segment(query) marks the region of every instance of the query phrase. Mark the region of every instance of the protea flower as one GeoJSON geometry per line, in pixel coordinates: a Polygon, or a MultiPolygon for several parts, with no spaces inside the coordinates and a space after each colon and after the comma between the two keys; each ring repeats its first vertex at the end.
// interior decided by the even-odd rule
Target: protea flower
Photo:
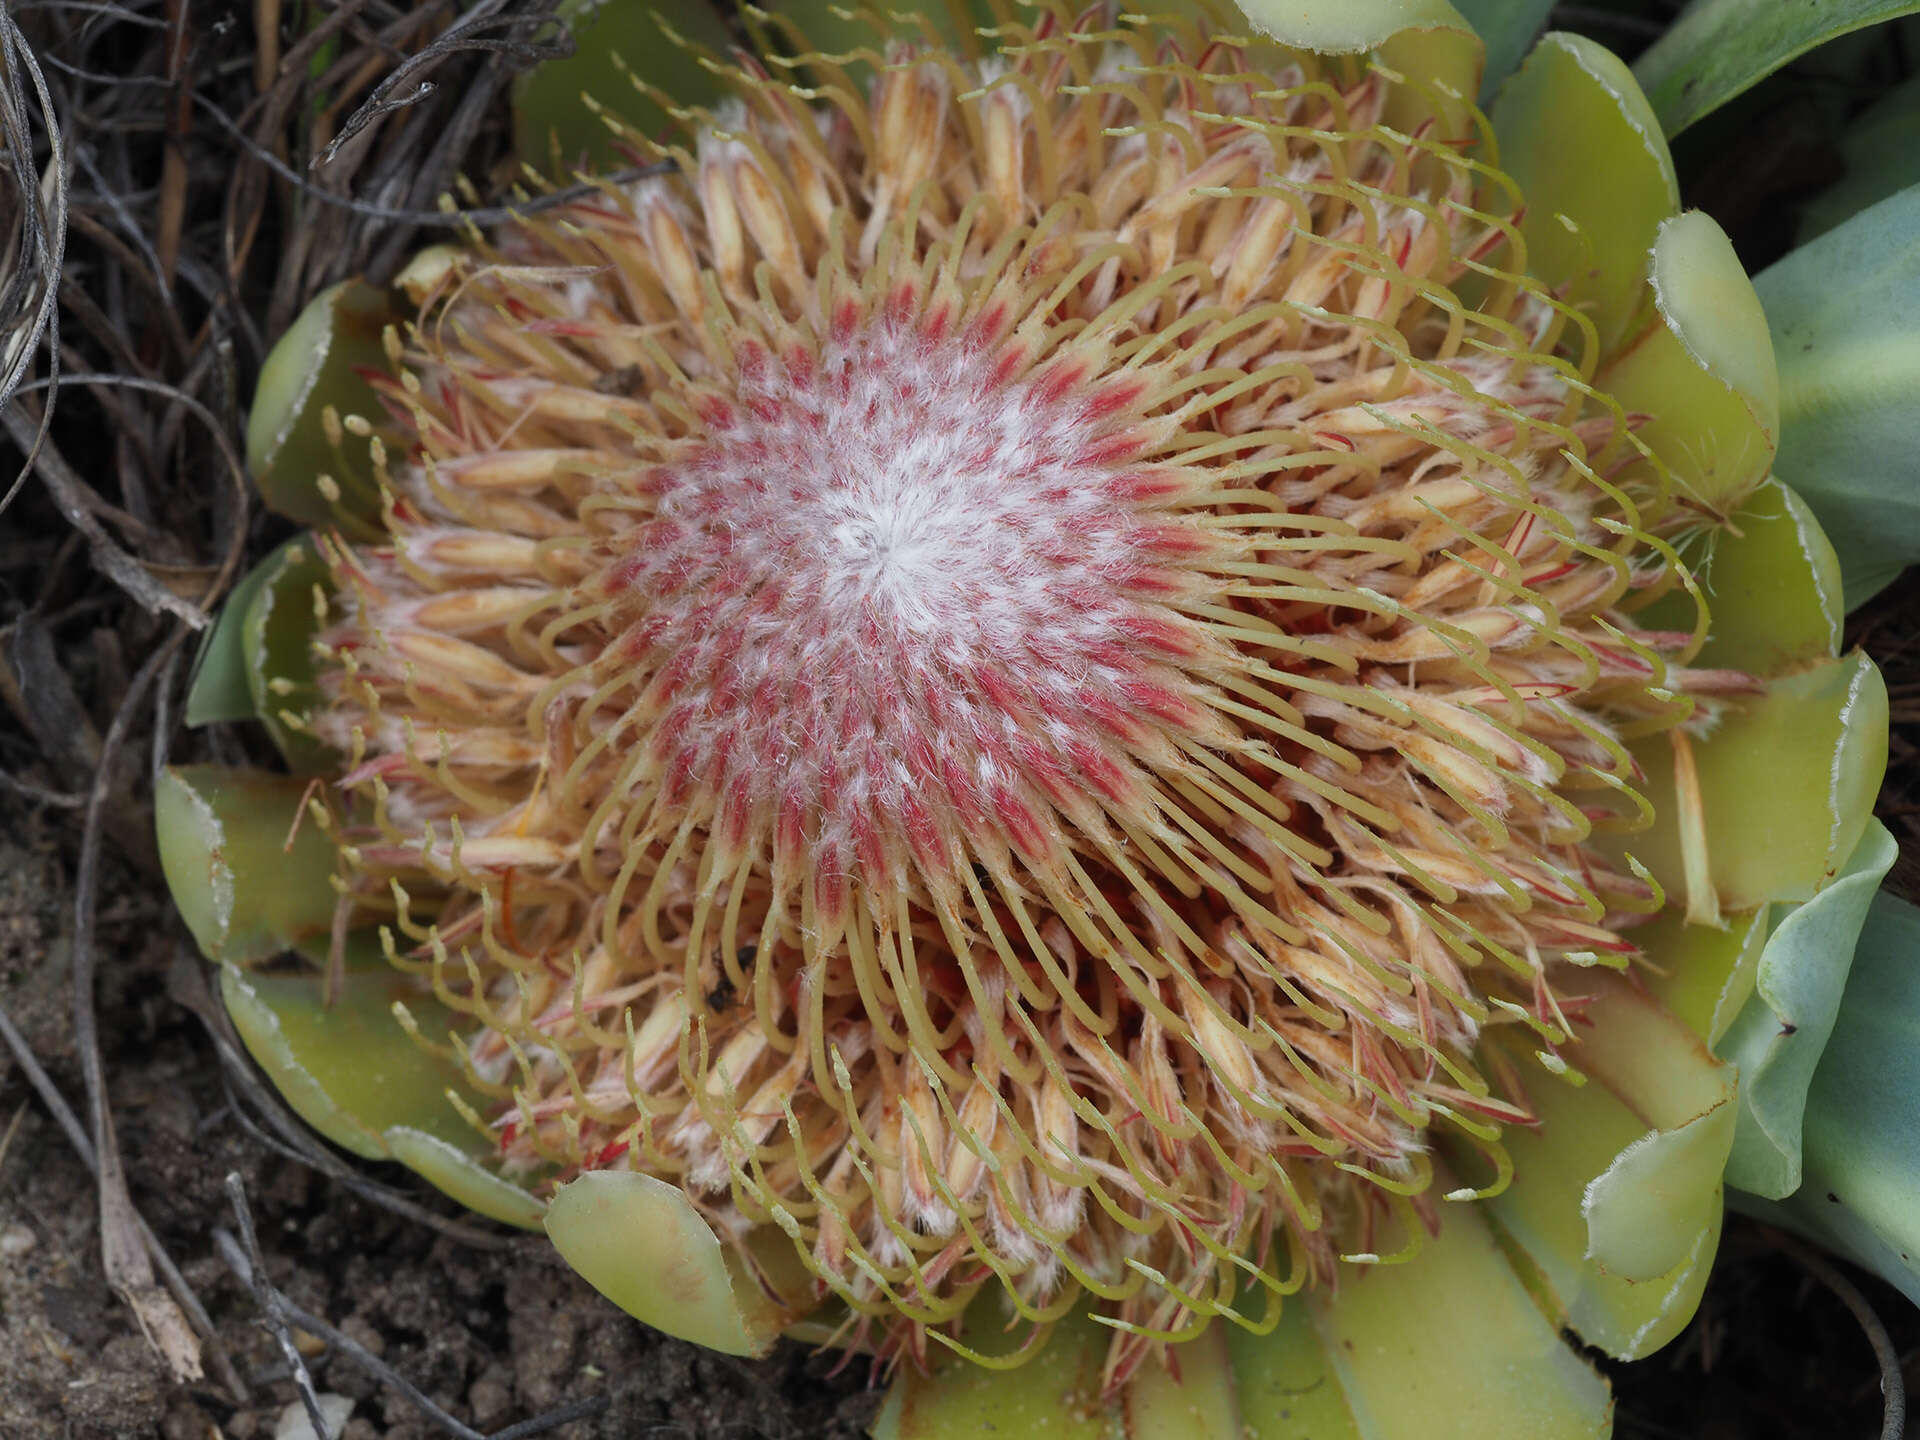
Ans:
{"type": "Polygon", "coordinates": [[[237,608],[246,688],[309,781],[177,772],[161,813],[177,889],[209,950],[236,965],[303,939],[314,969],[227,977],[240,1028],[304,1114],[365,1153],[395,1153],[491,1214],[538,1222],[596,1285],[657,1326],[747,1352],[788,1327],[869,1352],[903,1377],[882,1431],[972,1433],[990,1406],[1209,1407],[1260,1434],[1302,1388],[1361,1435],[1590,1434],[1606,1426],[1606,1389],[1557,1332],[1636,1356],[1678,1331],[1705,1281],[1740,1105],[1715,1043],[1747,1002],[1774,900],[1807,901],[1850,859],[1884,758],[1885,696],[1864,658],[1836,659],[1838,567],[1805,507],[1768,474],[1776,424],[1766,323],[1726,240],[1703,215],[1676,215],[1671,170],[1629,76],[1597,46],[1548,36],[1486,124],[1470,106],[1478,60],[1460,28],[1372,29],[1329,5],[1251,40],[1218,23],[1041,9],[967,41],[876,16],[867,42],[830,55],[771,19],[759,54],[705,57],[728,93],[656,137],[603,110],[623,152],[657,170],[417,260],[391,300],[359,288],[324,296],[269,369],[254,418],[263,490],[316,529],[237,608]],[[279,835],[320,884],[297,891],[236,838],[243,822],[279,835]],[[997,1366],[1053,1359],[985,1392],[949,1352],[997,1366]],[[1605,187],[1564,148],[1602,136],[1605,187]]]}

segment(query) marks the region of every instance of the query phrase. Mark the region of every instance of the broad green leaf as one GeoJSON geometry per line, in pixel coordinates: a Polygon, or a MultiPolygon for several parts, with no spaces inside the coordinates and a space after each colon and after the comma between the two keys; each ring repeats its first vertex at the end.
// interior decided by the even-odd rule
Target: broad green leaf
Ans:
{"type": "Polygon", "coordinates": [[[1147,1440],[1151,1437],[1178,1436],[1182,1440],[1249,1440],[1241,1423],[1236,1399],[1235,1376],[1227,1331],[1237,1328],[1228,1320],[1215,1320],[1199,1335],[1177,1346],[1177,1371],[1151,1360],[1137,1371],[1129,1385],[1122,1410],[1125,1440],[1147,1440]]]}
{"type": "Polygon", "coordinates": [[[1735,1207],[1799,1231],[1872,1269],[1920,1305],[1920,1124],[1920,909],[1883,892],[1871,904],[1829,1043],[1814,1076],[1804,1116],[1803,1184],[1790,1198],[1776,1203],[1735,1191],[1729,1197],[1735,1207]]]}
{"type": "Polygon", "coordinates": [[[1714,1047],[1752,995],[1760,957],[1769,933],[1769,907],[1763,906],[1727,918],[1723,928],[1688,923],[1677,907],[1669,907],[1650,923],[1633,931],[1633,939],[1642,949],[1649,963],[1642,979],[1651,995],[1714,1047]]]}
{"type": "Polygon", "coordinates": [[[1808,1088],[1830,1036],[1860,931],[1879,883],[1898,856],[1898,847],[1883,825],[1872,821],[1841,875],[1812,899],[1785,912],[1765,945],[1757,970],[1756,989],[1716,1051],[1740,1067],[1740,1113],[1727,1173],[1729,1183],[1769,1198],[1781,1198],[1799,1187],[1802,1176],[1802,1128],[1808,1088]]]}
{"type": "Polygon", "coordinates": [[[428,986],[390,965],[374,933],[361,930],[348,938],[339,994],[329,1005],[324,994],[325,941],[303,947],[307,968],[278,974],[224,966],[221,978],[222,1000],[249,1052],[302,1120],[342,1147],[369,1159],[392,1158],[387,1132],[399,1128],[470,1153],[485,1144],[446,1097],[450,1089],[473,1101],[457,1063],[418,1044],[394,1017],[394,1004],[405,1004],[427,1039],[442,1041],[460,1018],[437,1002],[428,986]]]}
{"type": "MultiPolygon", "coordinates": [[[[1115,1440],[1114,1416],[1099,1403],[1103,1366],[1113,1332],[1077,1310],[1053,1326],[1040,1356],[1008,1369],[984,1367],[937,1346],[927,1372],[902,1365],[871,1431],[875,1440],[974,1440],[985,1435],[1012,1440],[1115,1440]]],[[[969,1306],[960,1339],[969,1348],[992,1357],[1008,1354],[1025,1340],[1026,1326],[1008,1328],[1005,1300],[991,1285],[969,1306]]]]}
{"type": "Polygon", "coordinates": [[[1582,978],[1581,988],[1595,995],[1570,1057],[1575,1066],[1614,1095],[1644,1125],[1654,1127],[1624,1149],[1587,1187],[1580,1206],[1588,1227],[1587,1256],[1606,1274],[1641,1283],[1669,1276],[1695,1252],[1697,1237],[1718,1219],[1721,1179],[1735,1125],[1736,1072],[1716,1058],[1700,1037],[1632,982],[1612,972],[1596,971],[1582,978]]]}
{"type": "Polygon", "coordinates": [[[1779,366],[1783,431],[1776,472],[1806,500],[1832,542],[1842,564],[1848,608],[1859,605],[1920,557],[1920,334],[1920,185],[1867,209],[1764,271],[1755,282],[1772,328],[1779,366]]]}
{"type": "Polygon", "coordinates": [[[1306,1300],[1363,1440],[1486,1440],[1490,1436],[1525,1436],[1529,1440],[1599,1440],[1610,1432],[1611,1406],[1606,1383],[1566,1345],[1515,1272],[1477,1204],[1447,1206],[1440,1229],[1410,1261],[1344,1274],[1337,1289],[1316,1287],[1306,1300]]]}
{"type": "Polygon", "coordinates": [[[567,1263],[621,1309],[665,1333],[730,1355],[763,1355],[793,1317],[736,1267],[715,1233],[679,1187],[638,1171],[586,1171],[556,1191],[544,1216],[547,1233],[567,1263]]]}
{"type": "MultiPolygon", "coordinates": [[[[1805,901],[1839,874],[1866,827],[1886,762],[1888,703],[1885,684],[1872,662],[1859,652],[1771,680],[1765,696],[1731,702],[1711,733],[1690,742],[1698,771],[1709,873],[1723,911],[1744,911],[1774,900],[1805,901]]],[[[1626,847],[1651,869],[1672,896],[1686,895],[1688,880],[1682,853],[1672,736],[1656,735],[1631,746],[1645,773],[1644,790],[1662,816],[1660,825],[1626,840],[1626,847]]]]}
{"type": "Polygon", "coordinates": [[[155,787],[155,824],[162,869],[177,908],[207,958],[238,966],[273,955],[330,929],[337,899],[331,881],[335,864],[335,846],[303,810],[308,784],[298,777],[209,765],[168,767],[155,787]]]}
{"type": "Polygon", "coordinates": [[[1661,227],[1679,208],[1678,189],[1670,155],[1630,71],[1610,51],[1585,37],[1554,31],[1543,37],[1518,71],[1501,88],[1490,117],[1498,140],[1500,167],[1518,184],[1526,209],[1519,226],[1526,244],[1526,270],[1592,315],[1604,351],[1610,353],[1643,311],[1649,259],[1661,227]]]}
{"type": "Polygon", "coordinates": [[[1674,135],[1808,50],[1839,35],[1920,10],[1913,0],[1695,0],[1674,23],[1635,63],[1634,68],[1668,136],[1674,135]]]}
{"type": "Polygon", "coordinates": [[[1232,1361],[1242,1424],[1247,1440],[1360,1440],[1351,1410],[1303,1299],[1287,1300],[1272,1334],[1258,1335],[1238,1325],[1226,1326],[1226,1342],[1232,1361]]]}
{"type": "Polygon", "coordinates": [[[1638,1358],[1667,1342],[1687,1323],[1704,1287],[1720,1231],[1722,1173],[1735,1126],[1735,1071],[1712,1055],[1701,1036],[1639,988],[1605,972],[1592,972],[1582,984],[1596,996],[1566,1060],[1588,1078],[1578,1087],[1534,1067],[1527,1074],[1527,1093],[1541,1124],[1531,1129],[1509,1128],[1503,1139],[1515,1167],[1511,1186],[1485,1202],[1494,1220],[1537,1268],[1552,1310],[1589,1342],[1621,1358],[1638,1358]]]}
{"type": "Polygon", "coordinates": [[[353,279],[336,285],[316,295],[272,349],[262,367],[247,425],[247,460],[257,488],[271,509],[318,530],[338,526],[357,539],[379,535],[380,496],[365,440],[333,428],[353,415],[376,425],[386,412],[365,373],[390,369],[381,334],[396,317],[386,292],[353,279]]]}
{"type": "Polygon", "coordinates": [[[1486,48],[1486,63],[1481,92],[1482,104],[1490,100],[1492,92],[1519,64],[1539,36],[1553,7],[1553,0],[1454,0],[1456,7],[1481,38],[1486,48]]]}
{"type": "Polygon", "coordinates": [[[1920,76],[1913,77],[1884,96],[1848,126],[1839,143],[1845,171],[1839,179],[1809,202],[1802,213],[1796,241],[1802,246],[1871,206],[1920,182],[1920,76]]]}
{"type": "Polygon", "coordinates": [[[563,180],[579,170],[606,171],[635,162],[635,156],[623,154],[620,140],[582,96],[592,99],[637,132],[658,139],[670,138],[679,128],[657,101],[635,88],[634,77],[649,83],[681,106],[711,104],[723,91],[719,78],[700,64],[694,52],[669,37],[657,17],[665,16],[675,34],[715,55],[725,55],[732,43],[717,6],[702,4],[655,5],[634,0],[563,0],[555,12],[572,34],[576,48],[571,56],[545,62],[518,76],[513,89],[515,151],[522,162],[553,179],[563,180]]]}
{"type": "Polygon", "coordinates": [[[1443,30],[1472,35],[1474,30],[1460,10],[1446,0],[1342,0],[1339,4],[1315,3],[1311,0],[1237,0],[1238,5],[1256,30],[1288,45],[1328,55],[1373,52],[1399,32],[1443,30]]]}
{"type": "Polygon", "coordinates": [[[1779,389],[1766,314],[1726,234],[1704,212],[1690,211],[1662,222],[1654,243],[1650,273],[1656,307],[1638,331],[1602,364],[1596,381],[1628,410],[1651,417],[1638,433],[1669,468],[1678,492],[1709,515],[1721,515],[1741,505],[1770,472],[1779,433],[1779,389]]]}

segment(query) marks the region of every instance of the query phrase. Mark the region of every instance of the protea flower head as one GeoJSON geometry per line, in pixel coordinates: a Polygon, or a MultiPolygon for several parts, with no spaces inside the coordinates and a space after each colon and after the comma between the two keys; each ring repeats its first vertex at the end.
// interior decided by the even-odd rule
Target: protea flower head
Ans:
{"type": "MultiPolygon", "coordinates": [[[[1064,1325],[1109,1398],[1297,1321],[1302,1289],[1328,1343],[1354,1317],[1506,1238],[1544,1304],[1626,1354],[1672,1334],[1698,1294],[1735,1124],[1731,1071],[1707,1050],[1744,1001],[1772,898],[1806,899],[1852,852],[1872,782],[1872,667],[1832,658],[1831,550],[1768,469],[1771,360],[1688,328],[1690,282],[1722,325],[1750,325],[1758,307],[1712,222],[1660,210],[1624,248],[1526,139],[1507,174],[1444,31],[1283,48],[1208,20],[1136,20],[1099,6],[1004,15],[982,44],[894,18],[834,55],[770,18],[761,53],[704,59],[727,93],[703,108],[651,93],[676,122],[659,136],[604,115],[626,158],[652,171],[418,259],[400,279],[406,308],[383,332],[361,321],[359,411],[296,400],[336,453],[302,461],[266,426],[276,493],[333,517],[269,587],[299,642],[248,658],[282,735],[322,781],[303,824],[333,883],[302,923],[341,986],[379,976],[348,958],[378,943],[412,1029],[451,1045],[491,1186],[510,1181],[588,1274],[669,1329],[674,1305],[605,1278],[627,1194],[683,1221],[730,1269],[738,1313],[833,1306],[827,1332],[917,1373],[946,1348],[1024,1359],[1064,1325]],[[1716,829],[1754,726],[1818,731],[1820,837],[1784,847],[1716,829]],[[1761,543],[1799,567],[1741,594],[1761,543]],[[1765,625],[1724,622],[1722,603],[1776,605],[1765,625]]],[[[1521,107],[1570,82],[1621,120],[1617,61],[1562,36],[1513,83],[1521,107]]],[[[1584,1415],[1599,1389],[1506,1270],[1504,1304],[1584,1415]]],[[[1642,139],[1633,182],[1670,196],[1671,172],[1642,139]]],[[[229,983],[256,1018],[266,976],[229,983]]],[[[353,331],[347,293],[314,323],[353,331]]]]}

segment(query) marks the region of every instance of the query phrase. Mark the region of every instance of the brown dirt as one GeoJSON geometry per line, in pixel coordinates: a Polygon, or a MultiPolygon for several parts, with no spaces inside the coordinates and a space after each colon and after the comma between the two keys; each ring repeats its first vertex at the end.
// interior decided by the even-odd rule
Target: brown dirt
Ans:
{"type": "MultiPolygon", "coordinates": [[[[189,945],[162,894],[127,871],[115,871],[102,914],[100,1016],[112,1104],[134,1198],[206,1305],[253,1396],[242,1406],[212,1384],[174,1386],[102,1276],[93,1182],[10,1060],[0,1059],[0,1430],[10,1440],[118,1440],[267,1437],[294,1391],[252,1296],[212,1251],[212,1227],[233,1225],[222,1181],[236,1171],[246,1183],[273,1282],[299,1306],[328,1320],[396,1368],[443,1408],[486,1432],[592,1394],[608,1397],[606,1414],[549,1432],[566,1440],[637,1435],[854,1438],[879,1402],[857,1365],[830,1379],[833,1360],[787,1344],[763,1362],[740,1362],[657,1336],[605,1303],[535,1239],[507,1238],[506,1249],[478,1251],[402,1219],[269,1150],[241,1127],[210,1047],[194,1021],[165,995],[168,969],[189,945]]],[[[64,1092],[77,1096],[66,976],[67,880],[57,832],[0,798],[0,931],[0,1002],[64,1092]]],[[[309,1360],[318,1388],[355,1400],[348,1440],[421,1440],[438,1432],[403,1398],[316,1345],[309,1360]]]]}

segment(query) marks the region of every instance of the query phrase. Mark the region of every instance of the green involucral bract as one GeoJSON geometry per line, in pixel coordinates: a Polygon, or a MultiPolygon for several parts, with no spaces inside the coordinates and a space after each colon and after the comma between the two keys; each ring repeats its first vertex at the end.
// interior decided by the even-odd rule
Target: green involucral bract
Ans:
{"type": "MultiPolygon", "coordinates": [[[[1513,227],[1530,269],[1577,313],[1558,343],[1630,417],[1694,522],[1675,540],[1713,624],[1693,667],[1730,685],[1715,722],[1631,741],[1654,818],[1618,842],[1666,893],[1668,907],[1635,935],[1645,966],[1600,953],[1576,958],[1583,1009],[1564,1057],[1539,1023],[1486,1023],[1479,1070],[1517,1078],[1538,1124],[1500,1128],[1461,1109],[1432,1158],[1431,1216],[1407,1202],[1341,1268],[1338,1284],[1310,1283],[1282,1242],[1266,1287],[1247,1281],[1180,1347],[1177,1370],[1147,1363],[1116,1388],[1105,1373],[1115,1322],[1080,1305],[1025,1334],[991,1286],[950,1327],[929,1327],[927,1364],[903,1360],[874,1432],[885,1440],[1173,1435],[1262,1440],[1588,1440],[1612,1428],[1607,1386],[1562,1338],[1563,1327],[1618,1358],[1639,1358],[1672,1338],[1693,1313],[1717,1243],[1728,1179],[1770,1196],[1830,1185],[1845,1205],[1795,1210],[1819,1233],[1890,1271],[1912,1217],[1845,1135],[1878,1106],[1863,1056],[1910,1040],[1903,998],[1866,1020],[1840,1009],[1848,958],[1890,849],[1868,816],[1886,758],[1887,691],[1865,657],[1839,655],[1841,564],[1815,516],[1854,516],[1849,495],[1871,495],[1886,451],[1869,449],[1851,491],[1818,425],[1856,425],[1879,402],[1850,328],[1790,259],[1769,283],[1773,328],[1718,226],[1679,209],[1672,167],[1651,106],[1624,64],[1588,40],[1548,33],[1498,90],[1491,118],[1498,163],[1525,197],[1513,227]],[[1801,334],[1841,376],[1837,392],[1793,348],[1801,334]],[[1044,1363],[1014,1363],[1042,1338],[1044,1363]]],[[[444,1003],[405,906],[334,941],[338,818],[301,777],[351,762],[313,740],[314,640],[329,606],[324,541],[306,535],[275,552],[240,588],[205,650],[189,709],[195,723],[260,718],[297,776],[183,767],[167,772],[155,804],[167,879],[251,1053],[308,1124],[361,1157],[397,1159],[483,1215],[545,1229],[563,1256],[615,1303],[667,1332],[731,1354],[754,1355],[797,1326],[822,1339],[817,1287],[773,1224],[722,1236],[678,1184],[635,1170],[504,1170],[487,1125],[513,1124],[512,1086],[466,1053],[473,1017],[444,1003]]],[[[404,323],[398,295],[350,282],[316,298],[264,367],[249,435],[249,456],[268,505],[319,532],[363,540],[380,532],[378,389],[404,323]]],[[[637,5],[562,7],[581,23],[579,53],[530,75],[515,92],[522,158],[544,173],[627,162],[604,115],[623,113],[649,134],[719,85],[637,5]]],[[[1392,78],[1465,138],[1484,63],[1479,39],[1445,0],[1246,0],[1246,19],[1265,40],[1392,78]]],[[[829,58],[856,47],[856,23],[821,6],[746,17],[749,31],[783,47],[804,31],[829,58]]],[[[1504,71],[1546,7],[1473,5],[1474,15],[1500,13],[1504,71]]],[[[419,304],[458,263],[453,251],[420,258],[396,288],[419,304]]],[[[1690,631],[1695,605],[1677,589],[1635,617],[1651,630],[1690,631]]],[[[1885,255],[1906,210],[1827,238],[1885,255]]],[[[674,10],[672,29],[718,53],[728,36],[674,10]]],[[[1900,988],[1878,958],[1851,985],[1900,988]]],[[[918,34],[963,35],[945,8],[918,34]]],[[[1461,287],[1502,283],[1484,264],[1461,287]]],[[[513,922],[489,899],[486,930],[513,922]]]]}
{"type": "Polygon", "coordinates": [[[380,499],[364,436],[346,428],[349,417],[358,417],[361,426],[382,411],[367,374],[389,368],[382,336],[393,315],[387,294],[358,280],[337,284],[313,299],[268,356],[259,377],[247,429],[247,467],[268,506],[301,523],[318,527],[338,526],[355,539],[377,536],[380,499]]]}
{"type": "Polygon", "coordinates": [[[189,930],[208,959],[238,965],[267,958],[330,930],[337,901],[330,885],[335,863],[334,843],[304,812],[308,784],[295,776],[206,765],[169,767],[156,785],[155,810],[160,853],[166,880],[189,930]]]}

